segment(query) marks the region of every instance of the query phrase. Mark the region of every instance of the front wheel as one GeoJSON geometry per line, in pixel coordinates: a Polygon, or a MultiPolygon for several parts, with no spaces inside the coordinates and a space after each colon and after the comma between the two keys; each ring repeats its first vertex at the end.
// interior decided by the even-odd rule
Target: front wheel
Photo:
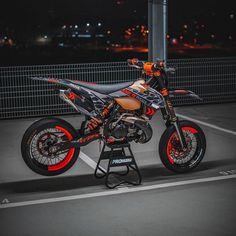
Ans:
{"type": "Polygon", "coordinates": [[[55,118],[44,118],[32,124],[26,131],[23,137],[21,145],[21,151],[23,159],[29,168],[35,172],[41,175],[49,176],[53,176],[61,174],[68,170],[75,162],[78,156],[80,151],[80,147],[73,148],[59,152],[55,152],[53,149],[53,145],[63,142],[71,140],[77,137],[77,133],[75,129],[67,122],[61,119],[55,118]]]}
{"type": "Polygon", "coordinates": [[[159,146],[159,152],[160,158],[165,167],[172,171],[180,173],[185,173],[190,171],[197,167],[202,160],[204,156],[206,148],[206,141],[205,136],[201,128],[193,122],[183,120],[185,121],[179,121],[179,126],[182,130],[187,144],[187,150],[183,151],[181,147],[180,141],[175,128],[174,125],[169,126],[163,134],[160,141],[159,146]]]}

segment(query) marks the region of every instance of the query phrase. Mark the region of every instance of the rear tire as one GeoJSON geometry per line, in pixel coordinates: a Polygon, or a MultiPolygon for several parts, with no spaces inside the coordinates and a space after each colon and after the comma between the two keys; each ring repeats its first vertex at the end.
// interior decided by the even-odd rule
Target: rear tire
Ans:
{"type": "Polygon", "coordinates": [[[21,146],[21,151],[23,159],[29,168],[35,172],[41,175],[48,176],[53,176],[61,174],[71,168],[77,159],[80,151],[79,147],[69,149],[64,151],[66,152],[59,154],[54,154],[49,151],[50,146],[57,143],[61,141],[67,141],[76,138],[78,135],[75,129],[67,122],[61,119],[57,118],[44,118],[38,121],[37,121],[30,126],[26,131],[22,139],[21,146]]]}
{"type": "Polygon", "coordinates": [[[169,126],[165,131],[162,136],[160,140],[159,147],[159,152],[160,158],[165,167],[174,172],[180,173],[184,173],[189,172],[196,168],[202,160],[204,156],[206,149],[206,141],[205,136],[202,130],[198,125],[193,122],[184,120],[185,121],[179,121],[179,125],[181,128],[185,136],[188,148],[187,152],[182,152],[180,144],[178,140],[178,136],[174,125],[169,126]]]}

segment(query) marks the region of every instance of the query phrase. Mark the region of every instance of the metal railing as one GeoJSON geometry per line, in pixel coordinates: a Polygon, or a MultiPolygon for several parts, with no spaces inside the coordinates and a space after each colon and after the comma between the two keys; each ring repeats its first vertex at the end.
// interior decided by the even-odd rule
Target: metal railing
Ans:
{"type": "Polygon", "coordinates": [[[210,103],[214,103],[231,102],[236,101],[236,58],[200,58],[198,59],[179,59],[169,60],[169,65],[176,67],[177,71],[175,75],[169,77],[170,85],[173,88],[185,88],[193,91],[200,96],[203,100],[201,101],[185,97],[175,98],[174,101],[175,105],[187,105],[203,103],[205,104],[210,103]]]}
{"type": "MultiPolygon", "coordinates": [[[[44,77],[73,79],[101,83],[115,83],[127,81],[134,81],[141,76],[141,72],[127,66],[127,62],[112,62],[108,63],[73,64],[11,67],[0,67],[0,119],[27,117],[37,116],[65,114],[74,113],[75,111],[60,99],[54,85],[43,82],[30,80],[30,77],[37,76],[44,77]]],[[[168,60],[168,64],[177,68],[176,74],[169,77],[169,83],[171,88],[182,88],[189,89],[197,93],[204,100],[201,101],[185,97],[180,97],[173,99],[175,105],[186,105],[202,103],[215,103],[236,101],[236,58],[209,58],[207,59],[182,59],[168,60]]]]}

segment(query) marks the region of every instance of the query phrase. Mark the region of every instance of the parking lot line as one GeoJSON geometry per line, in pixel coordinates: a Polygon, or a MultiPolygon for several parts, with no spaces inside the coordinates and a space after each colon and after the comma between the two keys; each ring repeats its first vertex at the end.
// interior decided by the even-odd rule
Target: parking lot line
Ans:
{"type": "Polygon", "coordinates": [[[178,114],[177,115],[178,117],[192,121],[203,125],[211,128],[216,129],[220,131],[221,131],[234,135],[236,135],[236,132],[231,130],[225,129],[215,125],[213,125],[209,123],[202,121],[201,121],[197,119],[192,118],[184,115],[178,114]]]}
{"type": "Polygon", "coordinates": [[[236,178],[236,174],[231,174],[233,175],[220,176],[203,178],[197,179],[187,180],[175,182],[146,186],[142,186],[129,188],[121,188],[113,190],[109,190],[101,192],[92,193],[76,195],[61,197],[44,199],[27,201],[11,203],[2,204],[0,205],[0,209],[7,208],[21,207],[26,206],[52,203],[69,201],[83,199],[93,198],[98,197],[115,195],[129,193],[144,191],[160,189],[165,188],[181,186],[194,184],[203,183],[213,182],[216,181],[232,179],[236,178]]]}
{"type": "MultiPolygon", "coordinates": [[[[89,156],[82,152],[80,152],[79,158],[82,160],[89,166],[93,169],[95,170],[97,165],[97,163],[89,157],[89,156]]],[[[107,171],[103,168],[104,167],[99,166],[101,170],[102,169],[105,173],[107,171]]]]}

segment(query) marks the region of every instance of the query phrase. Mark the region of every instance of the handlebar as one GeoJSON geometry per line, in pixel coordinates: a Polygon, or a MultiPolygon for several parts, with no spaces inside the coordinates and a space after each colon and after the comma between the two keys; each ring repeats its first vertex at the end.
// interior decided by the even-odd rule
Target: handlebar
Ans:
{"type": "Polygon", "coordinates": [[[139,69],[143,69],[144,62],[142,61],[140,61],[136,58],[132,58],[134,59],[129,59],[127,60],[128,64],[128,66],[133,67],[139,69]]]}
{"type": "Polygon", "coordinates": [[[176,68],[170,67],[169,67],[165,69],[166,72],[171,74],[175,74],[176,70],[176,68]]]}
{"type": "Polygon", "coordinates": [[[127,60],[128,64],[128,66],[136,68],[144,71],[147,75],[152,76],[150,75],[155,75],[155,73],[159,74],[161,70],[163,70],[167,73],[175,74],[176,69],[171,67],[166,67],[164,61],[160,60],[154,63],[155,62],[147,62],[141,61],[136,58],[132,58],[134,59],[129,59],[127,60]]]}

